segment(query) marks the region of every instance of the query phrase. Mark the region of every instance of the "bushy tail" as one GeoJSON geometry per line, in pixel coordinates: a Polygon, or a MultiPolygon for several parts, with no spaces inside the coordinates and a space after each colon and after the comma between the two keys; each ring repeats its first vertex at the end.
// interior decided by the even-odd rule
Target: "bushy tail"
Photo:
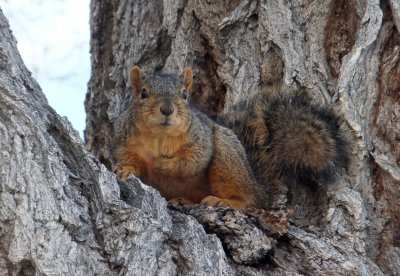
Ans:
{"type": "Polygon", "coordinates": [[[312,104],[306,94],[299,94],[283,95],[275,97],[259,94],[245,102],[239,104],[228,114],[220,118],[222,123],[232,129],[236,133],[246,149],[255,174],[261,182],[270,182],[282,176],[296,180],[305,180],[319,183],[333,180],[337,169],[344,167],[348,161],[346,146],[338,127],[338,119],[332,112],[325,108],[312,104]]]}
{"type": "Polygon", "coordinates": [[[309,99],[305,95],[301,95],[285,96],[279,97],[275,99],[267,105],[268,107],[265,111],[264,121],[269,133],[264,144],[268,147],[268,155],[271,163],[279,167],[284,174],[291,175],[300,180],[304,179],[308,181],[311,180],[318,183],[334,180],[336,169],[342,168],[348,163],[348,156],[344,140],[339,130],[338,119],[330,110],[311,104],[309,99]]]}

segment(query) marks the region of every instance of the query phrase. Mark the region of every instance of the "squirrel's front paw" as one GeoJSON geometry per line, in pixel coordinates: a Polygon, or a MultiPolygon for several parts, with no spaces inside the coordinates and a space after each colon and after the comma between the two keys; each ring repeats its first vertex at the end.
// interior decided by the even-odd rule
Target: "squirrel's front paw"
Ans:
{"type": "Polygon", "coordinates": [[[236,209],[242,209],[246,208],[246,204],[245,204],[242,202],[234,200],[225,199],[213,196],[206,196],[201,202],[201,204],[205,204],[210,206],[219,207],[226,207],[236,209]]]}
{"type": "Polygon", "coordinates": [[[156,159],[154,163],[154,169],[159,172],[164,174],[168,174],[172,172],[174,168],[174,160],[171,158],[165,157],[161,157],[157,159],[156,159]]]}
{"type": "Polygon", "coordinates": [[[117,176],[121,181],[125,182],[128,177],[130,174],[134,174],[136,176],[140,175],[139,174],[138,170],[133,166],[125,166],[118,164],[114,167],[114,171],[117,176]]]}
{"type": "Polygon", "coordinates": [[[176,206],[183,205],[187,205],[192,204],[192,202],[182,197],[175,197],[168,200],[168,205],[176,206]]]}

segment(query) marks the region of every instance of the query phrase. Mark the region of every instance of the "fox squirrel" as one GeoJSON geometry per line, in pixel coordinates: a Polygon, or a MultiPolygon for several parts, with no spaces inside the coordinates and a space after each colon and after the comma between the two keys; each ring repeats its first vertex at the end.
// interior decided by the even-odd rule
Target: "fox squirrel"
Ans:
{"type": "Polygon", "coordinates": [[[143,182],[156,188],[171,203],[204,203],[215,206],[224,206],[241,209],[253,206],[276,209],[285,207],[287,196],[287,186],[292,183],[303,182],[319,183],[332,181],[335,177],[335,171],[347,165],[348,157],[344,140],[337,127],[337,118],[328,110],[311,103],[305,93],[272,94],[258,93],[234,106],[231,111],[217,118],[218,123],[188,104],[192,83],[192,70],[185,67],[181,79],[175,75],[159,74],[144,75],[137,65],[131,70],[130,79],[133,90],[133,100],[129,107],[119,118],[116,125],[115,173],[124,182],[130,173],[139,177],[143,182]]]}
{"type": "Polygon", "coordinates": [[[312,103],[305,91],[297,91],[290,93],[281,89],[278,93],[257,93],[236,105],[228,112],[218,118],[219,123],[226,126],[235,132],[244,146],[257,181],[262,185],[259,196],[264,208],[277,209],[287,207],[288,187],[302,183],[308,185],[329,183],[335,180],[337,171],[344,168],[349,163],[348,148],[343,134],[339,129],[338,118],[328,109],[312,103]]]}
{"type": "Polygon", "coordinates": [[[145,183],[155,187],[171,204],[186,203],[202,203],[214,206],[224,206],[239,209],[255,206],[256,202],[256,183],[250,167],[243,147],[235,134],[230,130],[214,122],[207,116],[188,104],[188,98],[191,92],[192,80],[192,68],[185,68],[180,79],[177,75],[161,74],[150,74],[146,76],[139,67],[133,66],[130,75],[130,80],[133,91],[133,99],[126,111],[120,115],[115,124],[116,140],[115,154],[116,164],[114,170],[119,178],[124,182],[131,173],[138,177],[145,183]]]}

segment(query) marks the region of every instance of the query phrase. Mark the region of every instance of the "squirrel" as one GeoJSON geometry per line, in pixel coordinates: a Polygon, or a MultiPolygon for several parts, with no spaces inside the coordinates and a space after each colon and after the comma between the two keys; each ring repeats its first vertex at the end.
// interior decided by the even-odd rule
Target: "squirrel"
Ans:
{"type": "Polygon", "coordinates": [[[245,151],[237,136],[229,129],[213,121],[206,115],[189,104],[189,99],[192,85],[193,73],[191,68],[186,67],[180,78],[176,75],[156,73],[145,75],[138,66],[134,66],[130,73],[130,82],[133,90],[132,101],[127,108],[117,119],[115,126],[115,147],[114,152],[116,164],[114,170],[121,181],[126,181],[129,174],[134,174],[144,183],[156,188],[171,204],[191,204],[200,203],[213,206],[221,206],[239,209],[256,206],[257,184],[247,159],[245,151]]]}
{"type": "Polygon", "coordinates": [[[266,93],[258,92],[235,105],[225,114],[218,116],[215,122],[188,103],[191,91],[193,75],[191,68],[185,68],[181,77],[167,74],[151,74],[147,76],[136,66],[131,69],[130,79],[133,92],[133,99],[127,110],[120,116],[116,123],[115,173],[124,182],[131,173],[156,189],[172,204],[181,204],[203,203],[214,206],[224,206],[240,209],[251,207],[274,209],[286,208],[288,186],[299,182],[323,184],[335,180],[336,171],[345,167],[349,160],[345,139],[338,127],[338,119],[332,111],[312,103],[304,91],[293,93],[266,93]]]}
{"type": "Polygon", "coordinates": [[[264,208],[273,209],[281,209],[287,207],[288,187],[300,183],[308,185],[316,184],[320,185],[332,183],[336,178],[337,172],[346,167],[349,162],[348,145],[343,133],[339,128],[339,119],[331,110],[313,103],[304,90],[288,92],[280,88],[278,92],[272,93],[258,92],[235,105],[225,114],[218,117],[217,121],[235,132],[245,149],[258,184],[262,186],[259,190],[261,200],[264,208]]]}

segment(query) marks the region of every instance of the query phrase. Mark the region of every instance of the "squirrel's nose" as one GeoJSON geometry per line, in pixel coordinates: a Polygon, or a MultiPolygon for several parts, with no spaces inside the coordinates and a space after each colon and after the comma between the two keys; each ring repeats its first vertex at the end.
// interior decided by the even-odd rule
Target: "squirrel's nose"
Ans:
{"type": "Polygon", "coordinates": [[[160,113],[166,116],[167,116],[171,115],[174,111],[174,107],[173,107],[172,103],[165,103],[167,104],[163,104],[160,108],[160,113]]]}

